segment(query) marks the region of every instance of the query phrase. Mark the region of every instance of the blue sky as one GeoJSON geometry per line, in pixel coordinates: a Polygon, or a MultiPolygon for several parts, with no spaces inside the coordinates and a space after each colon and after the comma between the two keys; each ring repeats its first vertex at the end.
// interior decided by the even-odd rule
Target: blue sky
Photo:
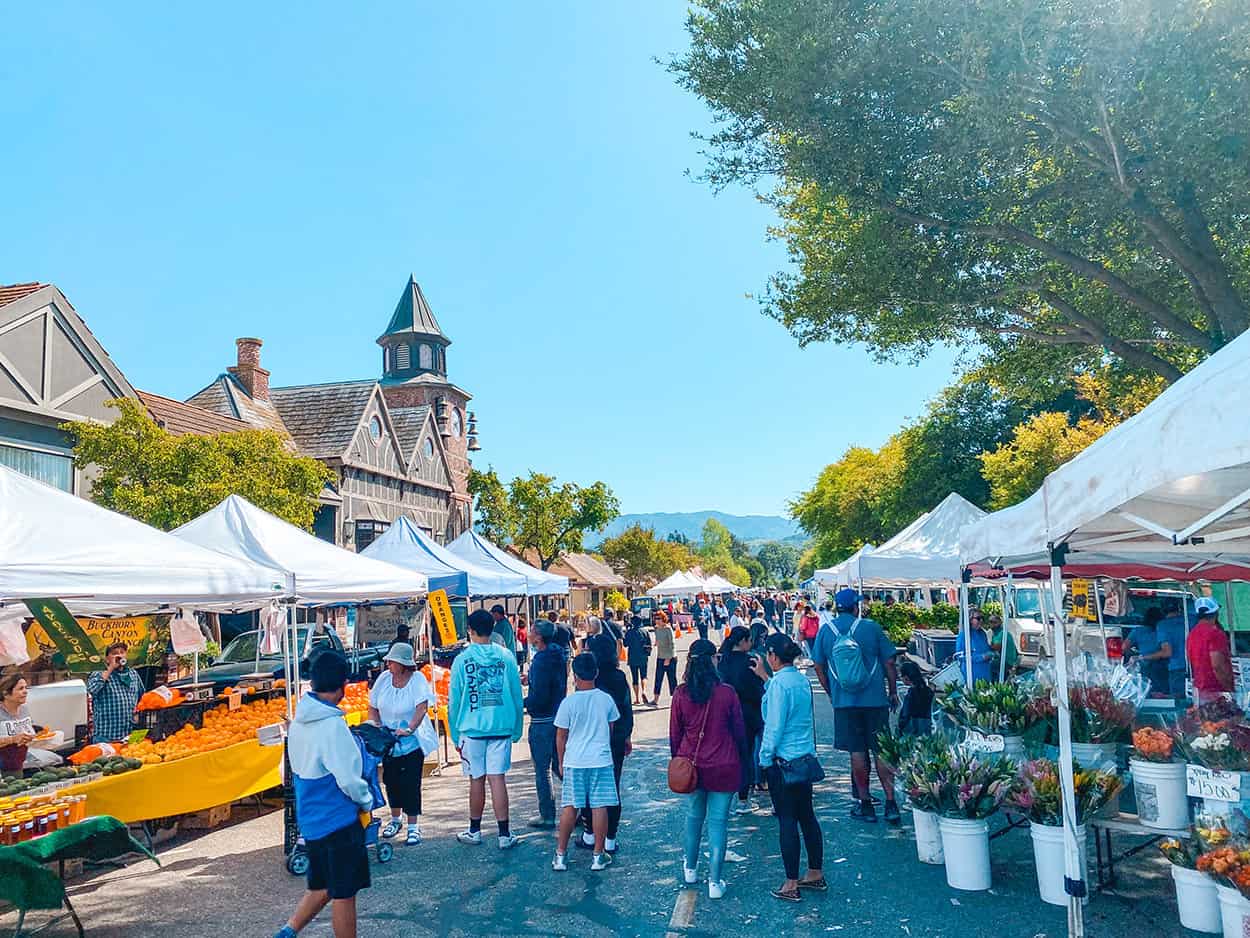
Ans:
{"type": "Polygon", "coordinates": [[[876,365],[861,348],[825,346],[803,349],[750,298],[786,260],[780,246],[765,239],[773,215],[747,191],[714,192],[685,175],[701,164],[691,132],[708,127],[708,112],[657,63],[685,45],[682,4],[648,0],[636,3],[338,4],[20,4],[8,10],[0,47],[0,176],[5,182],[0,282],[57,282],[136,387],[180,398],[192,394],[233,361],[235,336],[260,335],[274,385],[368,377],[381,372],[376,344],[410,271],[415,273],[452,344],[450,377],[474,394],[484,448],[477,461],[508,476],[534,468],[580,482],[607,480],[627,511],[721,510],[774,514],[850,443],[877,445],[950,379],[952,354],[945,351],[918,367],[876,365]]]}

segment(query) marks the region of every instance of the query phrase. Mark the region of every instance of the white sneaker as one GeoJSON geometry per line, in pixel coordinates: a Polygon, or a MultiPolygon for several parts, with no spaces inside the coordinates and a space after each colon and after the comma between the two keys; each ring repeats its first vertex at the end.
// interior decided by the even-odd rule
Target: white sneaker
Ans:
{"type": "Polygon", "coordinates": [[[562,872],[567,871],[566,854],[557,852],[554,856],[552,863],[552,867],[553,871],[562,872]]]}
{"type": "Polygon", "coordinates": [[[613,857],[609,854],[605,853],[595,854],[591,867],[591,871],[601,871],[607,869],[613,862],[613,857]]]}
{"type": "Polygon", "coordinates": [[[698,875],[697,870],[688,868],[683,866],[684,880],[686,884],[691,885],[698,883],[698,875]]]}
{"type": "Polygon", "coordinates": [[[723,898],[726,888],[726,884],[724,880],[719,881],[709,881],[708,885],[709,899],[716,900],[723,898]]]}
{"type": "Polygon", "coordinates": [[[735,808],[735,814],[740,815],[745,815],[754,813],[755,809],[755,805],[751,799],[738,802],[735,808]]]}
{"type": "Polygon", "coordinates": [[[475,831],[467,830],[455,835],[458,842],[468,845],[482,845],[482,836],[480,831],[475,831]]]}
{"type": "Polygon", "coordinates": [[[418,824],[410,824],[407,829],[405,841],[406,846],[415,846],[422,844],[422,833],[418,824]]]}
{"type": "Polygon", "coordinates": [[[518,841],[517,835],[509,833],[508,835],[502,835],[498,837],[498,846],[500,850],[507,850],[513,847],[518,841]]]}

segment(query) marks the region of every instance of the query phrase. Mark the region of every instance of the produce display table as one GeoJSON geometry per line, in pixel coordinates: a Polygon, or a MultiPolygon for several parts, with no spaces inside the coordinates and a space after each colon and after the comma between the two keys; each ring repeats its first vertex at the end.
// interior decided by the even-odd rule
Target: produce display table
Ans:
{"type": "Polygon", "coordinates": [[[138,770],[114,776],[109,776],[68,789],[69,793],[86,795],[88,815],[111,815],[128,824],[208,810],[281,785],[281,746],[262,746],[254,739],[191,756],[176,761],[146,766],[138,770]]]}
{"type": "Polygon", "coordinates": [[[1093,833],[1096,851],[1096,890],[1101,891],[1113,887],[1116,881],[1115,863],[1135,855],[1151,846],[1164,837],[1170,837],[1184,840],[1190,837],[1190,829],[1162,830],[1143,826],[1136,815],[1120,814],[1113,818],[1093,818],[1087,822],[1093,833]],[[1114,852],[1112,844],[1112,833],[1146,839],[1118,854],[1114,852]]]}
{"type": "Polygon", "coordinates": [[[131,837],[125,824],[113,817],[93,817],[32,841],[12,846],[0,846],[0,900],[10,903],[18,910],[18,920],[14,938],[21,936],[27,911],[33,909],[59,909],[64,906],[82,938],[83,927],[66,893],[62,877],[48,869],[45,864],[57,862],[63,875],[64,861],[78,858],[96,861],[109,860],[131,853],[140,853],[159,863],[153,854],[131,837]]]}

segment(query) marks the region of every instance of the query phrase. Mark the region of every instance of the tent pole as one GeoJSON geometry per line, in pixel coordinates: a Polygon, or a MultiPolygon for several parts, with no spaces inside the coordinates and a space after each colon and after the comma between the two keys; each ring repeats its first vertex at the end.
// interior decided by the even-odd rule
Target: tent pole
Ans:
{"type": "Polygon", "coordinates": [[[962,572],[959,590],[960,620],[960,627],[963,639],[963,646],[965,678],[965,686],[969,689],[974,687],[970,627],[970,618],[968,606],[968,583],[970,572],[966,567],[962,572]]]}
{"type": "MultiPolygon", "coordinates": [[[[1182,586],[1181,604],[1184,627],[1185,643],[1185,647],[1188,648],[1188,640],[1190,629],[1190,625],[1188,613],[1187,590],[1182,586]]],[[[1187,653],[1184,657],[1186,664],[1187,678],[1192,679],[1192,670],[1189,661],[1189,657],[1187,653]]],[[[1199,702],[1195,699],[1195,703],[1199,702]]]]}
{"type": "Polygon", "coordinates": [[[1061,787],[1065,870],[1065,890],[1068,895],[1068,926],[1069,938],[1084,938],[1082,898],[1087,894],[1076,835],[1074,777],[1065,621],[1062,611],[1063,605],[1062,567],[1067,550],[1065,545],[1051,546],[1050,586],[1054,618],[1055,666],[1059,737],[1059,771],[1061,787]]]}
{"type": "Polygon", "coordinates": [[[1007,652],[1009,637],[1007,610],[1008,606],[1006,601],[1007,595],[1006,588],[1000,585],[998,589],[999,602],[1001,609],[1002,635],[1000,651],[999,683],[1005,683],[1007,652]]]}
{"type": "Polygon", "coordinates": [[[262,630],[261,625],[262,617],[260,611],[256,609],[256,624],[257,632],[255,660],[253,673],[259,673],[260,651],[262,636],[262,630]]]}

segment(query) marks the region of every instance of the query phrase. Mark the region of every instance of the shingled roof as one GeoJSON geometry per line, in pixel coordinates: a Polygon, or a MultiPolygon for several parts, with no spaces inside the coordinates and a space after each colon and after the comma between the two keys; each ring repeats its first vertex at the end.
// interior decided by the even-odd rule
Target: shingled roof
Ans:
{"type": "Polygon", "coordinates": [[[431,409],[427,406],[417,406],[415,407],[393,407],[388,409],[405,459],[410,461],[418,444],[420,432],[431,409]]]}
{"type": "Polygon", "coordinates": [[[8,305],[49,285],[39,282],[28,282],[11,285],[0,285],[0,307],[8,305]]]}
{"type": "Polygon", "coordinates": [[[378,339],[380,344],[387,336],[404,333],[432,337],[440,340],[442,344],[449,345],[450,341],[442,331],[421,289],[412,275],[406,286],[383,336],[378,339]]]}
{"type": "Polygon", "coordinates": [[[271,429],[285,436],[291,436],[282,417],[273,403],[252,398],[232,374],[221,374],[208,386],[188,399],[188,403],[243,421],[254,428],[271,429]]]}
{"type": "Polygon", "coordinates": [[[371,380],[363,380],[270,389],[270,396],[284,424],[299,448],[306,455],[324,459],[340,457],[347,451],[364,412],[378,382],[371,380]]]}
{"type": "Polygon", "coordinates": [[[223,432],[235,432],[254,429],[250,424],[221,414],[213,410],[139,390],[139,398],[158,425],[176,435],[207,435],[223,432]]]}

